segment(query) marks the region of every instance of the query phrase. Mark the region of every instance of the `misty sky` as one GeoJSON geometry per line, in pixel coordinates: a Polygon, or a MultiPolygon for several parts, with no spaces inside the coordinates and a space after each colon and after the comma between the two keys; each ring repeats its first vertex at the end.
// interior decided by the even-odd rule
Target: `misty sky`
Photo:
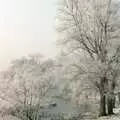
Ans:
{"type": "Polygon", "coordinates": [[[54,4],[55,0],[0,0],[0,69],[5,68],[12,59],[19,58],[20,56],[24,56],[31,53],[41,52],[42,53],[49,57],[51,57],[55,56],[56,52],[55,45],[56,34],[55,33],[55,22],[54,18],[56,13],[56,9],[54,4]]]}

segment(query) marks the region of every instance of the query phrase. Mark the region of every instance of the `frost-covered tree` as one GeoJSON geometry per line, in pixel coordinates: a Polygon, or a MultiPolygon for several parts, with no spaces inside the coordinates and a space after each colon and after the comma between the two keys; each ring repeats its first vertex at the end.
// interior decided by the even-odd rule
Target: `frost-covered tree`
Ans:
{"type": "Polygon", "coordinates": [[[114,92],[117,79],[117,78],[119,74],[119,58],[120,48],[119,50],[120,44],[120,38],[119,34],[120,30],[119,6],[120,4],[118,0],[114,1],[115,0],[105,0],[107,1],[99,0],[63,0],[60,4],[60,8],[58,14],[59,19],[58,21],[59,25],[58,30],[60,33],[60,38],[59,43],[66,47],[63,47],[64,51],[68,54],[74,54],[75,59],[77,59],[77,65],[75,62],[74,67],[79,68],[80,68],[77,76],[74,76],[79,80],[83,81],[82,84],[86,84],[85,80],[89,79],[88,80],[88,84],[92,84],[98,89],[100,96],[100,116],[103,116],[107,114],[113,114],[113,110],[114,92]],[[108,111],[106,114],[106,100],[107,102],[108,111]],[[83,75],[79,72],[83,71],[83,75]],[[80,74],[82,79],[81,79],[80,80],[80,74]]]}
{"type": "MultiPolygon", "coordinates": [[[[14,104],[15,105],[23,107],[25,109],[27,109],[26,113],[32,111],[34,105],[36,105],[38,112],[40,108],[41,102],[46,96],[47,92],[54,87],[55,75],[55,70],[54,61],[50,59],[44,59],[44,57],[39,56],[35,54],[36,55],[31,55],[27,57],[21,58],[13,61],[7,71],[2,72],[3,79],[6,80],[6,85],[7,89],[4,89],[4,95],[1,97],[3,98],[9,102],[12,101],[14,104]]],[[[31,112],[30,114],[26,114],[28,118],[29,117],[33,117],[31,112]]],[[[36,111],[35,112],[36,114],[36,111]]],[[[21,118],[21,115],[20,116],[21,118]]]]}

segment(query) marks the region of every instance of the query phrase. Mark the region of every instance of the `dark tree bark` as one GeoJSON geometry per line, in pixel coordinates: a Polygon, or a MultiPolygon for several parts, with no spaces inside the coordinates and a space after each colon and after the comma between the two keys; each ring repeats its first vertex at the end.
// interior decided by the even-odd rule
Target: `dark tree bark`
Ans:
{"type": "Polygon", "coordinates": [[[118,92],[118,97],[119,103],[120,105],[120,92],[118,92]]]}
{"type": "Polygon", "coordinates": [[[114,96],[110,95],[109,95],[107,99],[107,103],[108,115],[114,114],[113,113],[113,98],[112,97],[114,96]]]}
{"type": "Polygon", "coordinates": [[[114,92],[116,85],[115,79],[116,73],[114,73],[112,82],[110,84],[111,87],[110,88],[107,99],[108,115],[114,114],[113,109],[114,107],[115,109],[115,96],[114,92]]]}
{"type": "Polygon", "coordinates": [[[101,95],[100,98],[100,111],[99,116],[106,116],[107,115],[106,112],[106,99],[105,95],[101,95]]]}
{"type": "Polygon", "coordinates": [[[106,91],[105,93],[106,89],[105,88],[108,82],[106,78],[107,77],[103,77],[102,79],[101,77],[100,84],[100,111],[99,116],[106,116],[107,115],[106,112],[106,94],[105,96],[106,91]]]}
{"type": "Polygon", "coordinates": [[[113,101],[113,108],[115,108],[116,100],[116,98],[114,94],[113,101]]]}

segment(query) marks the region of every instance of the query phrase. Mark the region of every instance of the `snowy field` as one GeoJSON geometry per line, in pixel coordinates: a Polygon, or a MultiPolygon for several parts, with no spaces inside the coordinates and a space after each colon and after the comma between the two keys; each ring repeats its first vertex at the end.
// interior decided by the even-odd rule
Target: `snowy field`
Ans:
{"type": "Polygon", "coordinates": [[[9,115],[7,116],[0,116],[0,120],[21,120],[17,118],[9,115]]]}

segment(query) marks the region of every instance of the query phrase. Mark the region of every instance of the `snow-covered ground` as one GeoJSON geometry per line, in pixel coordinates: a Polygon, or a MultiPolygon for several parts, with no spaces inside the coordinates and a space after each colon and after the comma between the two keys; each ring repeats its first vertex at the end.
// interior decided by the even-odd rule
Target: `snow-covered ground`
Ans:
{"type": "MultiPolygon", "coordinates": [[[[120,120],[120,108],[115,108],[114,111],[115,115],[108,116],[96,118],[92,118],[91,115],[87,114],[87,119],[85,116],[84,120],[120,120]]],[[[0,116],[0,120],[21,120],[17,118],[10,115],[6,115],[8,116],[0,116]]],[[[81,120],[81,119],[80,118],[80,120],[81,120]]]]}
{"type": "Polygon", "coordinates": [[[97,120],[120,120],[120,108],[115,108],[114,111],[115,115],[114,115],[103,117],[98,118],[97,120]]]}
{"type": "Polygon", "coordinates": [[[21,120],[17,118],[10,115],[6,115],[8,116],[0,116],[0,120],[21,120]]]}

